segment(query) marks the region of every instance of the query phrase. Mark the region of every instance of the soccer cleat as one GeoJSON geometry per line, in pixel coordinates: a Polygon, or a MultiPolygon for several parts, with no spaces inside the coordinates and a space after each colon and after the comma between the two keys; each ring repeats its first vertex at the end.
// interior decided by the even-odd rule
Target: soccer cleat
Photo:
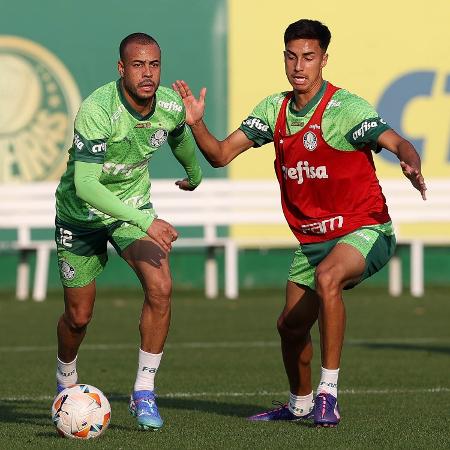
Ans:
{"type": "Polygon", "coordinates": [[[134,391],[130,399],[129,410],[132,415],[137,418],[138,426],[140,430],[157,430],[161,428],[163,424],[163,421],[160,416],[158,410],[155,400],[156,397],[152,390],[142,390],[140,391],[134,391]]]}
{"type": "Polygon", "coordinates": [[[248,417],[248,420],[253,421],[298,421],[305,420],[313,418],[313,411],[301,416],[297,416],[290,411],[287,404],[281,404],[281,406],[277,408],[266,411],[265,412],[248,417]]]}
{"type": "Polygon", "coordinates": [[[314,424],[319,427],[336,427],[340,421],[340,416],[337,398],[332,395],[328,393],[322,392],[315,397],[314,416],[314,424]]]}
{"type": "Polygon", "coordinates": [[[79,383],[78,382],[68,386],[64,386],[60,384],[57,381],[56,386],[56,395],[57,395],[65,389],[74,385],[75,384],[79,383]]]}

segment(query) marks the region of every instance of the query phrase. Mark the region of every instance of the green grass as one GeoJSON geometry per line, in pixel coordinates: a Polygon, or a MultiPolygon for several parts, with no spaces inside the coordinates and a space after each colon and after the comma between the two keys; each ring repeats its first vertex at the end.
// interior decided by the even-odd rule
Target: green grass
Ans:
{"type": "MultiPolygon", "coordinates": [[[[11,293],[3,293],[0,299],[0,448],[112,448],[217,449],[338,448],[342,449],[385,448],[449,448],[450,378],[450,302],[446,288],[428,288],[424,299],[414,299],[406,295],[397,299],[390,298],[384,289],[361,287],[346,293],[348,323],[340,379],[340,403],[343,419],[338,429],[317,429],[308,424],[288,423],[249,423],[245,417],[271,406],[272,400],[287,401],[288,390],[281,360],[275,322],[283,303],[283,290],[243,291],[239,300],[206,300],[200,292],[175,292],[173,302],[173,320],[164,358],[157,377],[160,410],[165,422],[162,432],[138,432],[134,420],[127,412],[127,400],[135,377],[138,342],[137,326],[141,299],[139,291],[99,291],[94,318],[80,352],[78,370],[82,381],[100,387],[110,399],[112,410],[111,424],[105,435],[96,440],[85,442],[58,438],[52,425],[49,412],[54,390],[55,354],[55,325],[62,308],[60,292],[53,292],[44,303],[17,302],[11,293]]],[[[318,350],[314,358],[314,381],[316,385],[320,363],[318,350]]]]}

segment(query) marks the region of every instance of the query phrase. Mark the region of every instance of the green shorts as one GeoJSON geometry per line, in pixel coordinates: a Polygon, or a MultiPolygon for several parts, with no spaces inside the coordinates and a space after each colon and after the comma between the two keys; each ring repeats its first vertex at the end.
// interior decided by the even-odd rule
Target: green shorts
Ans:
{"type": "MultiPolygon", "coordinates": [[[[147,236],[142,230],[135,226],[122,221],[117,221],[109,225],[98,228],[92,228],[82,227],[62,221],[57,217],[55,221],[56,228],[55,233],[55,239],[57,246],[57,255],[60,279],[63,285],[67,287],[82,287],[87,285],[95,279],[103,270],[108,260],[107,251],[107,245],[109,241],[120,255],[124,249],[137,240],[147,236]]],[[[152,209],[148,209],[149,213],[153,213],[152,209]]]]}
{"type": "Polygon", "coordinates": [[[332,240],[319,243],[307,244],[301,244],[295,253],[289,272],[288,280],[315,289],[315,270],[319,263],[329,254],[336,244],[344,243],[353,246],[362,254],[365,259],[365,270],[358,282],[350,286],[344,288],[349,289],[379,271],[389,260],[395,251],[396,241],[391,221],[385,224],[362,227],[346,235],[332,240]]]}

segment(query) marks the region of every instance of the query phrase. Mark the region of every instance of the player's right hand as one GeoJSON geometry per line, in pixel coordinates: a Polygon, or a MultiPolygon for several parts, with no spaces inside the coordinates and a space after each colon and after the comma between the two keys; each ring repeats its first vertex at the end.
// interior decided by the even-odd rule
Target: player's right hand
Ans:
{"type": "Polygon", "coordinates": [[[186,111],[186,123],[190,126],[194,125],[202,120],[204,114],[205,106],[206,89],[204,86],[200,91],[199,97],[198,99],[193,95],[191,90],[186,82],[182,80],[176,80],[176,82],[172,84],[173,89],[180,95],[184,104],[186,111]]]}
{"type": "Polygon", "coordinates": [[[147,230],[147,235],[156,241],[162,248],[165,252],[170,252],[172,246],[172,242],[178,238],[178,233],[174,227],[169,223],[161,219],[157,219],[155,218],[147,230]]]}

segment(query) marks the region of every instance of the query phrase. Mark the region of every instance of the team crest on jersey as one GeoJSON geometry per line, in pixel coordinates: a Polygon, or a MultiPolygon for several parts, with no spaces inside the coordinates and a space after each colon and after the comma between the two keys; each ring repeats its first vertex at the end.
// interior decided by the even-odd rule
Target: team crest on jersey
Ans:
{"type": "Polygon", "coordinates": [[[70,264],[65,261],[62,261],[60,264],[60,269],[62,277],[67,280],[72,280],[75,276],[75,270],[70,264]]]}
{"type": "Polygon", "coordinates": [[[162,128],[157,130],[150,136],[149,141],[151,147],[159,147],[166,142],[168,135],[168,131],[162,128]]]}
{"type": "Polygon", "coordinates": [[[303,141],[304,146],[307,150],[312,151],[316,149],[317,145],[317,136],[311,130],[304,134],[303,141]]]}

